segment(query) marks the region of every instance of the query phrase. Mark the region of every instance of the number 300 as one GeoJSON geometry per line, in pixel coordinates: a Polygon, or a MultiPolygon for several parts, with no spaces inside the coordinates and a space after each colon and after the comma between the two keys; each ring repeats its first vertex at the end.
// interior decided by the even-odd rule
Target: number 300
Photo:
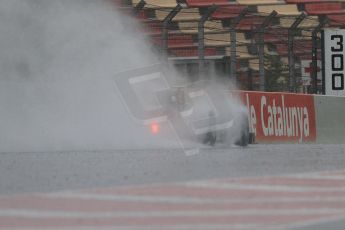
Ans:
{"type": "MultiPolygon", "coordinates": [[[[332,46],[331,48],[332,54],[331,61],[332,67],[332,71],[343,71],[344,69],[344,58],[343,53],[344,49],[343,44],[343,36],[341,35],[331,35],[331,40],[336,42],[336,46],[332,46]]],[[[344,74],[343,72],[337,73],[332,73],[332,90],[344,90],[344,74]]]]}

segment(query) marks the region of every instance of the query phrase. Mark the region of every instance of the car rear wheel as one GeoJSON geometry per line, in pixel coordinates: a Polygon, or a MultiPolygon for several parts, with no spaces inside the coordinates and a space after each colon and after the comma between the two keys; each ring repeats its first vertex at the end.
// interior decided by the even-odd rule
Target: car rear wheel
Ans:
{"type": "Polygon", "coordinates": [[[243,146],[243,147],[248,145],[249,143],[249,126],[248,121],[246,118],[245,123],[241,129],[240,134],[237,141],[234,143],[239,146],[243,146]]]}

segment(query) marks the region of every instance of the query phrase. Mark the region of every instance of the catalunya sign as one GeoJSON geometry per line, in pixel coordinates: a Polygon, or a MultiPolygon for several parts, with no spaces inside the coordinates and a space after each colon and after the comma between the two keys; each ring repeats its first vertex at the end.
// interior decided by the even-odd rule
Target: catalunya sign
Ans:
{"type": "Polygon", "coordinates": [[[284,93],[272,93],[256,92],[243,91],[238,92],[242,100],[248,109],[249,131],[255,133],[256,139],[259,142],[294,142],[298,143],[305,142],[316,142],[316,126],[314,100],[313,95],[304,95],[284,93]]]}

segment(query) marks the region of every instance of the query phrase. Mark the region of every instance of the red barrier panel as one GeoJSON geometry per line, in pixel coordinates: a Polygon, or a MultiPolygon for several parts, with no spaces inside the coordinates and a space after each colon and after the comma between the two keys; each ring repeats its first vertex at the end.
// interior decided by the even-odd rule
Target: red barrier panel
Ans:
{"type": "Polygon", "coordinates": [[[316,142],[316,127],[315,114],[314,99],[312,95],[306,95],[283,93],[274,93],[252,92],[242,91],[240,94],[242,99],[248,108],[249,114],[249,121],[250,131],[255,132],[257,142],[316,142]]]}

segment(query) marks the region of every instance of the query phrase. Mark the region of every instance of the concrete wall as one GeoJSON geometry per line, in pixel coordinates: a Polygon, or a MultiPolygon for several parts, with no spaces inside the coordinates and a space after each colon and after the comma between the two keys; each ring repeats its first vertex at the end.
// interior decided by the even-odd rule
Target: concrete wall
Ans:
{"type": "Polygon", "coordinates": [[[318,95],[314,96],[315,112],[316,117],[317,143],[345,143],[345,97],[339,97],[318,95]]]}

